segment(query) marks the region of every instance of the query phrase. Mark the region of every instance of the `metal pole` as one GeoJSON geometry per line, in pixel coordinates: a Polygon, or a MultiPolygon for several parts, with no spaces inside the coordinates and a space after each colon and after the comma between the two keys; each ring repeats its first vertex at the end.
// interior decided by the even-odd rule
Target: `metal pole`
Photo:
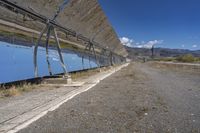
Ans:
{"type": "MultiPolygon", "coordinates": [[[[84,55],[82,56],[82,68],[84,70],[84,55]]],[[[84,53],[83,53],[84,54],[84,53]]]]}
{"type": "Polygon", "coordinates": [[[113,56],[111,50],[110,53],[110,65],[113,66],[113,56]]]}
{"type": "Polygon", "coordinates": [[[46,31],[47,30],[47,26],[44,26],[46,27],[42,30],[37,42],[35,45],[34,50],[34,73],[35,77],[38,77],[38,71],[37,60],[37,56],[38,46],[41,41],[43,35],[46,31]]]}
{"type": "MultiPolygon", "coordinates": [[[[91,52],[91,43],[89,43],[89,52],[91,52]]],[[[89,57],[89,62],[90,68],[91,70],[91,65],[90,58],[90,54],[89,57]]]]}
{"type": "Polygon", "coordinates": [[[89,45],[90,44],[87,44],[84,50],[84,52],[82,56],[82,66],[84,70],[84,53],[86,52],[87,48],[89,45]]]}
{"type": "Polygon", "coordinates": [[[154,46],[153,44],[151,49],[152,55],[151,54],[153,60],[154,56],[154,46]]]}
{"type": "Polygon", "coordinates": [[[51,28],[53,29],[53,32],[56,43],[57,48],[59,55],[61,63],[65,76],[68,76],[68,71],[67,73],[66,67],[64,63],[63,57],[62,56],[60,44],[58,39],[56,29],[55,28],[51,28]]]}
{"type": "Polygon", "coordinates": [[[52,75],[51,64],[50,66],[49,55],[49,50],[48,52],[49,45],[49,41],[51,29],[51,26],[48,26],[48,28],[46,38],[46,62],[47,60],[49,74],[52,75]]]}
{"type": "Polygon", "coordinates": [[[93,48],[93,54],[94,52],[96,62],[98,67],[100,68],[100,65],[98,60],[97,57],[94,47],[93,43],[92,45],[91,43],[92,50],[93,48]]]}

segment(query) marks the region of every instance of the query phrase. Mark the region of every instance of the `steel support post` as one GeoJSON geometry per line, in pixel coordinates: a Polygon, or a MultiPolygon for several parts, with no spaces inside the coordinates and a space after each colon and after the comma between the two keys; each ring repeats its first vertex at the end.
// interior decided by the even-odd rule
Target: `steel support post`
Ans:
{"type": "Polygon", "coordinates": [[[113,62],[113,55],[111,51],[110,54],[110,65],[113,66],[114,65],[113,62]]]}
{"type": "Polygon", "coordinates": [[[46,62],[47,60],[49,74],[52,75],[52,72],[49,59],[49,50],[48,52],[49,44],[49,40],[51,31],[51,27],[49,25],[48,28],[46,38],[46,62]]]}
{"type": "MultiPolygon", "coordinates": [[[[89,55],[89,64],[91,70],[91,59],[89,55]]],[[[91,52],[91,44],[89,44],[89,50],[87,51],[91,52]]]]}
{"type": "MultiPolygon", "coordinates": [[[[98,65],[99,69],[100,67],[97,57],[96,52],[94,48],[94,46],[90,41],[86,46],[84,51],[92,52],[94,54],[96,63],[98,65]]],[[[82,57],[82,63],[84,69],[84,54],[82,57]]],[[[89,63],[91,69],[90,56],[89,54],[89,56],[89,63]]]]}
{"type": "Polygon", "coordinates": [[[56,29],[52,27],[53,33],[56,43],[56,45],[60,59],[61,63],[65,76],[69,76],[67,70],[66,69],[66,65],[65,67],[64,61],[62,56],[60,44],[58,38],[56,29]]]}
{"type": "Polygon", "coordinates": [[[46,31],[48,27],[46,25],[45,28],[42,30],[37,42],[35,45],[34,50],[34,60],[33,58],[34,62],[34,73],[35,77],[38,77],[38,69],[37,60],[37,56],[38,46],[41,41],[43,35],[46,31]]]}
{"type": "Polygon", "coordinates": [[[94,45],[92,43],[91,46],[93,50],[93,52],[95,56],[95,58],[98,68],[100,68],[100,66],[99,62],[97,58],[96,52],[94,48],[94,45]]]}
{"type": "Polygon", "coordinates": [[[84,52],[82,56],[82,66],[84,70],[84,54],[87,50],[87,47],[89,47],[89,44],[87,44],[84,50],[84,52]]]}

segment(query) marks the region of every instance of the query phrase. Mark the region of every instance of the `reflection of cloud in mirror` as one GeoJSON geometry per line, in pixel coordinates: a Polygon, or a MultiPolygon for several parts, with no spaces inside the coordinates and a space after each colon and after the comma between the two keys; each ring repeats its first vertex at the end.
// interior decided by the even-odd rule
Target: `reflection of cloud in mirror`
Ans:
{"type": "Polygon", "coordinates": [[[57,52],[53,51],[49,51],[49,59],[53,61],[57,61],[55,62],[59,61],[59,56],[57,52]]]}
{"type": "Polygon", "coordinates": [[[52,60],[58,62],[60,60],[57,58],[52,58],[52,60]]]}

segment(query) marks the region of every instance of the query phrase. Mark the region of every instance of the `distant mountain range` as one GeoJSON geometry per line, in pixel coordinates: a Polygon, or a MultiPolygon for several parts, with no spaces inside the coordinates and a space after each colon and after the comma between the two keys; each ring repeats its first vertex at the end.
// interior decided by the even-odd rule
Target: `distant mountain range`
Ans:
{"type": "MultiPolygon", "coordinates": [[[[200,57],[200,50],[192,51],[193,50],[181,49],[177,49],[161,48],[154,48],[154,57],[158,58],[161,57],[176,57],[181,55],[190,54],[191,54],[196,57],[200,57]]],[[[132,59],[139,57],[151,57],[152,55],[151,49],[143,48],[134,48],[125,46],[126,49],[129,54],[128,57],[132,59]]]]}

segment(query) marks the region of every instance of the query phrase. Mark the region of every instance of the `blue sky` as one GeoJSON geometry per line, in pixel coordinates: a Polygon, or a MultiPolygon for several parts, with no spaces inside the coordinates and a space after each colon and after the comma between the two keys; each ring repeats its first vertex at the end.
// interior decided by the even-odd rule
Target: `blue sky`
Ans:
{"type": "Polygon", "coordinates": [[[200,0],[114,0],[98,0],[108,18],[111,23],[124,44],[131,46],[135,46],[140,47],[144,46],[147,47],[150,45],[156,44],[158,48],[159,47],[178,48],[195,50],[200,49],[200,0]]]}

